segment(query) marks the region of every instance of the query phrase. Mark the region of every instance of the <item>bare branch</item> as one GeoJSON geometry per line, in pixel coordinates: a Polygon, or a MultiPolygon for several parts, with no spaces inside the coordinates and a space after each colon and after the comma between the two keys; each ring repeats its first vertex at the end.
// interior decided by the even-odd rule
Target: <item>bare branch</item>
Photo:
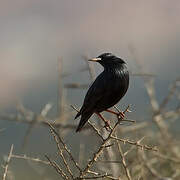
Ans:
{"type": "Polygon", "coordinates": [[[124,154],[123,153],[120,143],[117,141],[118,148],[120,156],[122,160],[122,164],[126,173],[126,175],[128,179],[128,180],[132,180],[129,169],[128,169],[124,154]]]}
{"type": "Polygon", "coordinates": [[[51,165],[56,171],[63,179],[68,180],[69,178],[68,177],[62,169],[62,167],[61,169],[55,161],[51,161],[51,160],[46,154],[45,156],[51,165]]]}
{"type": "Polygon", "coordinates": [[[72,179],[74,178],[71,170],[70,167],[67,162],[63,154],[63,151],[60,146],[57,135],[56,135],[52,129],[50,128],[51,133],[53,136],[57,146],[59,154],[62,159],[67,171],[70,175],[72,179]]]}
{"type": "Polygon", "coordinates": [[[4,168],[4,173],[2,179],[2,180],[6,180],[7,175],[8,171],[8,167],[12,157],[13,148],[13,144],[12,143],[10,150],[6,163],[5,167],[4,168]]]}
{"type": "Polygon", "coordinates": [[[65,143],[64,142],[55,129],[51,124],[47,122],[47,123],[50,128],[54,133],[57,137],[59,142],[62,144],[64,149],[67,153],[74,164],[79,171],[81,172],[81,169],[78,164],[73,157],[70,151],[67,147],[65,143]]]}
{"type": "Polygon", "coordinates": [[[12,156],[12,158],[21,159],[33,161],[39,163],[46,164],[44,165],[49,165],[50,163],[46,161],[44,161],[38,158],[29,157],[25,155],[18,155],[12,154],[11,158],[12,156]]]}
{"type": "MultiPolygon", "coordinates": [[[[106,145],[106,143],[110,140],[112,135],[115,131],[117,127],[120,122],[121,119],[122,121],[122,118],[120,118],[116,123],[110,132],[107,138],[105,139],[104,140],[98,149],[94,154],[92,158],[81,173],[80,176],[80,178],[84,177],[87,172],[91,167],[94,163],[95,162],[96,162],[98,158],[104,149],[106,145]]],[[[125,109],[124,114],[128,111],[129,107],[129,106],[125,109]]]]}
{"type": "Polygon", "coordinates": [[[139,143],[141,142],[137,141],[134,141],[126,139],[122,139],[114,136],[111,136],[111,138],[122,142],[125,144],[127,143],[133,145],[134,145],[141,148],[141,150],[148,150],[157,151],[157,148],[155,147],[151,147],[147,145],[143,145],[139,143]]]}

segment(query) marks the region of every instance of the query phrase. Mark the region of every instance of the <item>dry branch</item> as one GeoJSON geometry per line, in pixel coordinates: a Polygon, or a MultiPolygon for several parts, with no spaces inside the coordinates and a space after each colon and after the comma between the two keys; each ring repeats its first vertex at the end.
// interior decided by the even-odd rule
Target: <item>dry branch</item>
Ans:
{"type": "Polygon", "coordinates": [[[128,169],[124,154],[121,147],[120,143],[117,141],[118,148],[120,156],[122,160],[122,164],[126,173],[126,177],[127,175],[128,180],[132,180],[129,169],[128,169]]]}
{"type": "Polygon", "coordinates": [[[53,168],[54,166],[54,168],[57,172],[63,179],[68,180],[69,178],[68,177],[62,169],[60,166],[59,168],[59,166],[56,162],[51,160],[46,154],[45,156],[51,165],[53,168]]]}
{"type": "Polygon", "coordinates": [[[51,124],[47,122],[47,123],[50,128],[52,133],[53,132],[55,134],[58,139],[58,142],[62,144],[63,148],[67,153],[72,161],[76,168],[81,172],[81,169],[79,165],[75,160],[70,151],[67,147],[66,145],[60,136],[55,129],[51,124]]]}
{"type": "Polygon", "coordinates": [[[17,159],[21,159],[35,162],[40,163],[47,165],[51,164],[47,161],[44,161],[38,158],[30,157],[29,157],[25,155],[18,155],[12,154],[12,156],[10,157],[17,159]]]}
{"type": "Polygon", "coordinates": [[[12,157],[13,149],[13,145],[12,143],[10,150],[6,163],[4,169],[4,173],[2,179],[2,180],[6,180],[7,175],[8,171],[8,167],[12,157]]]}
{"type": "Polygon", "coordinates": [[[157,151],[157,148],[155,147],[151,147],[147,145],[143,145],[139,143],[141,142],[137,141],[134,141],[126,139],[122,139],[114,136],[111,136],[111,138],[116,140],[119,141],[123,142],[123,144],[127,144],[134,145],[138,147],[142,150],[148,150],[157,151]]]}
{"type": "MultiPolygon", "coordinates": [[[[104,140],[97,151],[95,152],[92,158],[81,173],[80,176],[80,178],[84,177],[87,172],[91,167],[97,160],[100,155],[104,149],[106,145],[106,143],[110,140],[112,135],[115,131],[120,121],[116,122],[116,123],[110,132],[107,138],[105,139],[104,140]]],[[[129,105],[123,113],[125,114],[128,110],[129,108],[129,105]]]]}
{"type": "Polygon", "coordinates": [[[50,129],[51,133],[53,136],[57,146],[58,150],[58,152],[60,156],[62,159],[67,171],[70,175],[72,179],[74,178],[70,167],[67,162],[66,158],[64,156],[62,148],[61,150],[61,145],[59,143],[57,136],[52,129],[50,129]]]}

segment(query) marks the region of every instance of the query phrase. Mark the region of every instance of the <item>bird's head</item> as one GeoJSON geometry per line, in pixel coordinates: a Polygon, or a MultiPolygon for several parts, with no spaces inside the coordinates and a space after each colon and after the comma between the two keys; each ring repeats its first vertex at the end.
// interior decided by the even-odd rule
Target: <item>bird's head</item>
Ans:
{"type": "Polygon", "coordinates": [[[126,63],[125,62],[125,61],[118,57],[117,57],[111,53],[104,53],[99,56],[95,58],[90,59],[89,61],[97,62],[101,64],[101,65],[105,67],[120,66],[126,63]]]}

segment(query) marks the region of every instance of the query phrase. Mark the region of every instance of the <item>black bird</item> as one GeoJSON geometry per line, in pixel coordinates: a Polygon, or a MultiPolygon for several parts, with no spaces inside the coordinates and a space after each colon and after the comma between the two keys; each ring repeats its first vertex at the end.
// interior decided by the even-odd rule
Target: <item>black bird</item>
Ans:
{"type": "Polygon", "coordinates": [[[96,79],[90,87],[85,97],[83,105],[80,110],[77,114],[75,118],[75,119],[81,115],[81,119],[79,124],[76,130],[76,132],[80,131],[81,129],[92,115],[94,113],[96,113],[99,117],[105,121],[101,115],[100,112],[105,111],[110,112],[114,114],[124,116],[124,114],[122,113],[117,113],[107,109],[113,106],[120,101],[121,98],[126,94],[129,84],[129,73],[127,69],[126,64],[121,58],[117,57],[111,53],[104,53],[99,56],[88,61],[92,61],[100,63],[104,68],[104,70],[96,79]]]}

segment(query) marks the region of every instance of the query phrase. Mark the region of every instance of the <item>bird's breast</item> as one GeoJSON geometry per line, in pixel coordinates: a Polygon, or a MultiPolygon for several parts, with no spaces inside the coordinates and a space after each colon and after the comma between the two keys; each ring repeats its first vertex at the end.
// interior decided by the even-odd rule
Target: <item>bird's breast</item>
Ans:
{"type": "Polygon", "coordinates": [[[125,94],[128,88],[129,84],[129,74],[127,70],[128,69],[111,69],[113,70],[109,70],[109,72],[105,73],[106,75],[105,82],[105,86],[107,89],[108,92],[109,90],[115,93],[117,92],[121,92],[121,94],[125,94]]]}

